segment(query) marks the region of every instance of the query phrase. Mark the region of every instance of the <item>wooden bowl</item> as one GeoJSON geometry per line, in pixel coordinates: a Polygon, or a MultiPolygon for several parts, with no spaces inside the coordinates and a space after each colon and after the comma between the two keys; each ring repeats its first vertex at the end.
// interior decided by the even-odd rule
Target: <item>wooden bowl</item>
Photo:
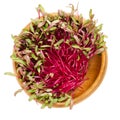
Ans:
{"type": "MultiPolygon", "coordinates": [[[[85,76],[87,79],[84,83],[73,92],[73,104],[79,103],[80,102],[86,98],[94,92],[98,87],[101,83],[104,77],[106,71],[107,65],[107,52],[105,49],[105,51],[98,55],[96,55],[90,59],[88,67],[88,70],[86,76],[85,76]]],[[[16,66],[13,60],[13,65],[14,71],[16,74],[18,82],[20,85],[29,96],[31,95],[24,89],[22,84],[18,79],[19,74],[18,76],[16,70],[16,66]]],[[[57,103],[52,107],[65,107],[65,103],[57,103]]],[[[26,28],[29,29],[29,23],[25,28],[26,30],[26,28]]],[[[57,14],[53,14],[51,15],[55,15],[57,14]]]]}
{"type": "MultiPolygon", "coordinates": [[[[107,51],[102,52],[100,55],[97,55],[90,59],[88,69],[86,76],[87,80],[79,87],[74,91],[73,96],[73,104],[79,103],[80,102],[92,94],[98,87],[101,83],[104,77],[106,71],[107,65],[107,51]]],[[[53,107],[65,107],[64,103],[57,103],[53,105],[55,106],[53,107]]],[[[18,76],[17,78],[18,82],[20,85],[29,96],[31,95],[24,89],[22,83],[18,80],[18,76]]],[[[16,69],[15,64],[13,61],[13,65],[15,73],[16,73],[16,69]]]]}

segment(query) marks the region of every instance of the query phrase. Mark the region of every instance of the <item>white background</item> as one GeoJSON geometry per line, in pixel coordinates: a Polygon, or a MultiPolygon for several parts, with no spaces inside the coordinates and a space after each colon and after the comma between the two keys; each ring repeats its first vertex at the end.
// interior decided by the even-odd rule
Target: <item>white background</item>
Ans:
{"type": "MultiPolygon", "coordinates": [[[[108,120],[120,120],[120,62],[120,6],[119,0],[58,0],[4,0],[0,0],[0,120],[38,120],[42,119],[49,120],[71,120],[75,119],[84,120],[103,120],[101,119],[108,120]],[[102,83],[98,89],[88,98],[82,102],[74,106],[72,110],[65,108],[40,109],[40,105],[38,105],[34,102],[28,102],[28,96],[24,92],[19,94],[15,98],[13,94],[16,90],[20,88],[15,78],[10,76],[5,76],[3,72],[13,71],[12,66],[12,62],[10,58],[12,51],[13,45],[13,41],[11,38],[11,34],[15,35],[20,33],[21,29],[27,24],[29,23],[31,18],[37,18],[37,13],[35,9],[40,2],[43,5],[47,12],[55,12],[59,9],[65,10],[67,5],[70,3],[77,5],[78,1],[79,1],[79,12],[83,14],[86,18],[90,8],[92,8],[96,18],[97,18],[99,23],[103,23],[103,32],[109,37],[106,39],[108,50],[107,48],[108,54],[108,65],[106,74],[102,83]]],[[[68,7],[66,11],[69,11],[68,7]]]]}

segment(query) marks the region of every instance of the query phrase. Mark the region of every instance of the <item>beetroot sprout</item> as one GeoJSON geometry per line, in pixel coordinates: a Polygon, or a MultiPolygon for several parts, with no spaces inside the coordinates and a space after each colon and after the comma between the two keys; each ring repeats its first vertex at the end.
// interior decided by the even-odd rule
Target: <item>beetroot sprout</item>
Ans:
{"type": "Polygon", "coordinates": [[[75,10],[73,5],[69,5],[72,9],[71,13],[66,13],[60,10],[54,15],[46,13],[43,7],[40,4],[37,9],[38,13],[38,18],[32,20],[30,24],[18,35],[14,37],[14,51],[11,57],[14,62],[17,76],[21,83],[23,87],[30,95],[30,100],[34,99],[38,101],[43,102],[42,108],[46,106],[50,107],[54,104],[58,102],[65,102],[66,106],[72,104],[72,94],[77,87],[81,86],[84,82],[88,67],[88,63],[91,57],[102,52],[105,48],[105,44],[104,39],[105,35],[101,31],[103,25],[96,25],[96,21],[93,19],[94,15],[92,14],[92,10],[90,10],[89,15],[89,19],[82,20],[84,19],[81,15],[75,14],[77,10],[75,10]]]}

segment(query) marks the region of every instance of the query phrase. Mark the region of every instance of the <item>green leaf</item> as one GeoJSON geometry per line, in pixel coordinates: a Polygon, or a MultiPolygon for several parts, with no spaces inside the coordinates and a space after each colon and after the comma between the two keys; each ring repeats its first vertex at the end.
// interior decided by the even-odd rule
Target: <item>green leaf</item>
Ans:
{"type": "Polygon", "coordinates": [[[71,98],[70,98],[65,102],[65,106],[69,106],[71,102],[71,98]]]}
{"type": "Polygon", "coordinates": [[[61,28],[65,29],[67,24],[66,22],[61,22],[61,28]]]}
{"type": "Polygon", "coordinates": [[[15,55],[14,53],[11,57],[14,62],[22,64],[26,66],[26,62],[19,58],[15,56],[15,55]]]}
{"type": "Polygon", "coordinates": [[[30,25],[30,29],[34,34],[34,28],[32,22],[30,25]]]}
{"type": "Polygon", "coordinates": [[[60,20],[58,19],[53,21],[52,21],[50,25],[51,26],[53,26],[60,22],[60,20]]]}
{"type": "Polygon", "coordinates": [[[65,96],[61,96],[58,100],[58,102],[61,102],[66,100],[68,98],[65,96]]]}
{"type": "Polygon", "coordinates": [[[90,20],[88,19],[86,21],[85,19],[83,23],[84,27],[85,27],[90,24],[90,20]]]}
{"type": "Polygon", "coordinates": [[[90,9],[89,14],[89,18],[92,19],[93,19],[94,16],[92,12],[92,9],[90,9]]]}
{"type": "Polygon", "coordinates": [[[54,44],[55,47],[59,46],[64,40],[62,39],[60,40],[54,44]]]}
{"type": "Polygon", "coordinates": [[[36,45],[35,48],[35,52],[37,55],[38,49],[38,45],[36,45]]]}
{"type": "Polygon", "coordinates": [[[38,84],[34,83],[33,85],[35,89],[43,89],[44,85],[41,81],[39,84],[37,83],[38,84]]]}
{"type": "Polygon", "coordinates": [[[53,103],[57,103],[58,101],[57,97],[56,99],[55,97],[53,100],[53,103]]]}
{"type": "Polygon", "coordinates": [[[48,104],[48,108],[52,108],[53,104],[55,103],[51,102],[48,104]]]}
{"type": "Polygon", "coordinates": [[[5,72],[4,75],[16,76],[15,73],[9,72],[5,72]]]}
{"type": "Polygon", "coordinates": [[[40,46],[43,48],[52,47],[50,45],[44,45],[40,46]]]}
{"type": "Polygon", "coordinates": [[[67,26],[69,30],[72,30],[74,28],[70,27],[72,26],[68,24],[68,26],[67,26]]]}
{"type": "Polygon", "coordinates": [[[31,101],[34,99],[36,99],[38,97],[34,94],[30,95],[30,96],[28,100],[31,101]]]}
{"type": "Polygon", "coordinates": [[[33,81],[35,80],[34,76],[28,73],[27,75],[28,79],[28,80],[33,81]]]}
{"type": "Polygon", "coordinates": [[[80,42],[80,40],[77,35],[75,35],[73,36],[75,40],[77,43],[78,45],[80,42]]]}
{"type": "Polygon", "coordinates": [[[98,35],[94,33],[94,38],[96,41],[97,36],[98,35]]]}
{"type": "Polygon", "coordinates": [[[103,42],[101,42],[98,46],[98,48],[104,47],[106,43],[104,40],[103,42]]]}
{"type": "Polygon", "coordinates": [[[37,8],[37,11],[42,13],[43,15],[45,13],[45,9],[44,8],[40,3],[37,8]]]}
{"type": "Polygon", "coordinates": [[[57,102],[57,99],[54,98],[50,96],[49,98],[50,102],[48,105],[49,109],[50,108],[54,105],[53,104],[57,102]]]}
{"type": "Polygon", "coordinates": [[[34,89],[30,89],[26,91],[29,93],[35,93],[36,90],[34,89]]]}
{"type": "Polygon", "coordinates": [[[21,58],[15,58],[17,59],[13,59],[13,61],[24,65],[26,66],[26,62],[20,59],[21,58]]]}
{"type": "Polygon", "coordinates": [[[105,50],[105,48],[100,48],[96,50],[95,54],[99,54],[105,50]]]}
{"type": "Polygon", "coordinates": [[[41,66],[42,62],[40,59],[35,65],[34,68],[37,68],[41,66]]]}
{"type": "Polygon", "coordinates": [[[93,16],[92,15],[92,9],[90,9],[89,13],[89,17],[93,16]]]}
{"type": "Polygon", "coordinates": [[[40,67],[37,67],[37,70],[39,74],[40,72],[40,67]]]}
{"type": "Polygon", "coordinates": [[[31,57],[36,60],[39,58],[34,54],[32,52],[31,57]]]}
{"type": "Polygon", "coordinates": [[[42,89],[43,89],[44,85],[43,83],[39,83],[41,84],[37,84],[37,88],[42,89]]]}
{"type": "Polygon", "coordinates": [[[19,82],[23,82],[24,80],[20,78],[18,80],[19,82]]]}
{"type": "Polygon", "coordinates": [[[97,26],[95,31],[98,32],[102,30],[103,24],[101,24],[97,26]]]}
{"type": "Polygon", "coordinates": [[[83,53],[86,57],[88,53],[85,51],[83,51],[83,53]]]}
{"type": "Polygon", "coordinates": [[[52,27],[48,30],[53,31],[57,29],[57,27],[52,27]]]}
{"type": "Polygon", "coordinates": [[[28,86],[34,83],[32,82],[34,81],[32,81],[25,83],[24,87],[25,86],[28,86]]]}
{"type": "Polygon", "coordinates": [[[83,23],[84,19],[83,21],[83,15],[81,13],[78,17],[79,23],[83,23]]]}
{"type": "Polygon", "coordinates": [[[45,23],[45,21],[42,21],[44,22],[40,22],[38,25],[38,28],[41,28],[45,23]]]}
{"type": "Polygon", "coordinates": [[[27,53],[26,51],[26,55],[23,56],[24,60],[25,60],[27,65],[31,64],[30,63],[30,58],[28,54],[27,53]]]}
{"type": "Polygon", "coordinates": [[[47,22],[45,25],[45,28],[47,28],[49,24],[47,22]]]}
{"type": "Polygon", "coordinates": [[[11,35],[11,37],[14,41],[16,44],[16,40],[17,42],[20,38],[20,37],[15,35],[11,35]]]}
{"type": "Polygon", "coordinates": [[[73,21],[76,25],[80,25],[79,24],[75,18],[74,16],[71,17],[73,21]]]}
{"type": "Polygon", "coordinates": [[[43,103],[41,107],[41,109],[44,109],[46,107],[46,103],[43,103]]]}
{"type": "Polygon", "coordinates": [[[16,36],[12,35],[11,36],[11,37],[14,41],[16,38],[16,36]]]}
{"type": "Polygon", "coordinates": [[[89,42],[89,37],[88,39],[84,41],[85,47],[89,42]]]}
{"type": "Polygon", "coordinates": [[[26,49],[24,49],[23,51],[22,49],[22,53],[27,55],[33,51],[26,49]]]}
{"type": "Polygon", "coordinates": [[[30,46],[32,44],[32,40],[28,38],[27,37],[26,41],[30,46]]]}
{"type": "Polygon", "coordinates": [[[79,45],[75,44],[73,44],[72,47],[77,49],[81,49],[79,45]]]}
{"type": "Polygon", "coordinates": [[[25,30],[22,31],[21,35],[31,34],[31,32],[25,29],[25,30]]]}
{"type": "Polygon", "coordinates": [[[51,92],[53,90],[49,88],[44,91],[48,92],[51,92]]]}
{"type": "Polygon", "coordinates": [[[51,25],[51,23],[48,19],[46,20],[49,25],[51,25]]]}
{"type": "Polygon", "coordinates": [[[82,49],[88,52],[92,49],[88,47],[86,48],[84,48],[82,49]]]}
{"type": "Polygon", "coordinates": [[[77,59],[79,62],[80,58],[80,57],[79,54],[77,59]]]}
{"type": "Polygon", "coordinates": [[[44,97],[52,96],[52,93],[43,93],[39,96],[44,97]]]}

